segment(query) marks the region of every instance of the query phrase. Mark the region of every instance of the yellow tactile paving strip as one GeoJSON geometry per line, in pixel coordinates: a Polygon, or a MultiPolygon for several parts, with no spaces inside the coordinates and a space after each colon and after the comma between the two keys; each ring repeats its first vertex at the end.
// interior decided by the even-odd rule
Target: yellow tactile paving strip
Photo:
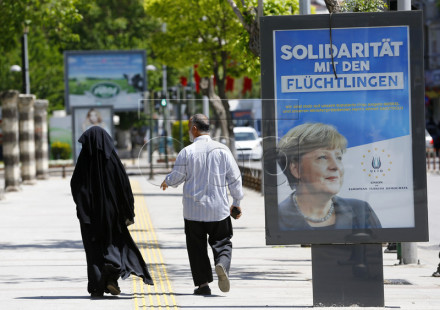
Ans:
{"type": "MultiPolygon", "coordinates": [[[[167,273],[162,254],[158,245],[157,239],[147,207],[146,202],[143,195],[135,195],[135,224],[130,226],[130,231],[133,238],[137,244],[147,264],[151,276],[154,282],[154,286],[145,285],[140,278],[133,276],[133,294],[135,309],[178,309],[175,298],[167,273]]],[[[138,181],[131,181],[133,193],[138,194],[142,193],[140,185],[138,181]]]]}

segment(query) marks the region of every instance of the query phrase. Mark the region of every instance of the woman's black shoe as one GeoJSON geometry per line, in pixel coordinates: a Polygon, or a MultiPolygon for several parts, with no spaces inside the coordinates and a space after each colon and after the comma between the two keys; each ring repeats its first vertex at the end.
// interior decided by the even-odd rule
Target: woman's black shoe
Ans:
{"type": "Polygon", "coordinates": [[[103,293],[101,292],[92,292],[91,294],[91,298],[99,298],[103,297],[103,293]]]}
{"type": "Polygon", "coordinates": [[[211,291],[209,287],[210,286],[202,286],[204,287],[200,287],[194,290],[194,295],[211,295],[211,291]]]}

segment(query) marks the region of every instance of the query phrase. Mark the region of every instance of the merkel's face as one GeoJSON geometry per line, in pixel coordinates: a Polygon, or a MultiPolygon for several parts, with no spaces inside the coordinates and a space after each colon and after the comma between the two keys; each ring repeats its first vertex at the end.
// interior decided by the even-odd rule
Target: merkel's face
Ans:
{"type": "Polygon", "coordinates": [[[300,180],[299,185],[305,187],[309,193],[317,193],[315,194],[323,193],[335,195],[340,191],[343,181],[344,169],[342,162],[342,154],[341,150],[320,148],[302,156],[298,171],[300,180]]]}

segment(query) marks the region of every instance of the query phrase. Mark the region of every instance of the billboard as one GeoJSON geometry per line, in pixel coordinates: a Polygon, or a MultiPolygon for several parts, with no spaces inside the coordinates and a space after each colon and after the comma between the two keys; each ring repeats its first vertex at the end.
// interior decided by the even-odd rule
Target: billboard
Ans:
{"type": "Polygon", "coordinates": [[[145,58],[145,51],[141,50],[134,50],[132,51],[66,51],[64,54],[65,76],[65,95],[66,109],[69,114],[73,107],[88,106],[113,105],[115,111],[124,111],[135,110],[142,108],[140,102],[146,89],[145,58]]]}
{"type": "Polygon", "coordinates": [[[262,18],[262,66],[264,131],[266,228],[268,244],[369,242],[402,241],[423,241],[427,239],[426,177],[424,156],[423,43],[421,12],[389,12],[385,13],[361,13],[313,16],[269,17],[262,18]]]}

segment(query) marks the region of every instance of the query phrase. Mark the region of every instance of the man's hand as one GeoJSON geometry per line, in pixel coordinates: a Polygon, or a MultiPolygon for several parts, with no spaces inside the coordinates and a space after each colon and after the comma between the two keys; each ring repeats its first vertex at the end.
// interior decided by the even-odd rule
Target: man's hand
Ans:
{"type": "Polygon", "coordinates": [[[162,188],[164,192],[168,187],[168,186],[165,181],[165,179],[160,186],[160,188],[162,188]]]}
{"type": "Polygon", "coordinates": [[[240,212],[239,214],[238,214],[233,218],[238,219],[241,217],[242,213],[242,211],[240,207],[238,206],[234,206],[233,204],[230,208],[230,212],[232,216],[232,211],[234,207],[238,209],[240,212]]]}

